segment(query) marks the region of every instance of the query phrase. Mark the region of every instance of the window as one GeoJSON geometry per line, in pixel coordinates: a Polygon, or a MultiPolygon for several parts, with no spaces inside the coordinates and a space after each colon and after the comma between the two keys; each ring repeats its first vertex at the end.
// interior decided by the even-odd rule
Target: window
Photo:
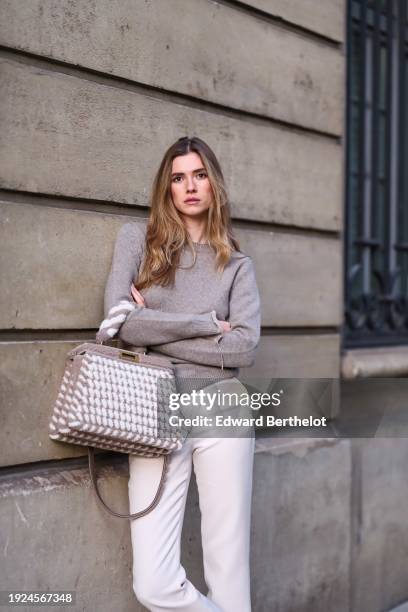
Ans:
{"type": "Polygon", "coordinates": [[[342,341],[346,347],[400,344],[408,344],[408,130],[407,126],[408,44],[407,0],[348,0],[347,17],[347,120],[345,247],[345,322],[342,341]]]}

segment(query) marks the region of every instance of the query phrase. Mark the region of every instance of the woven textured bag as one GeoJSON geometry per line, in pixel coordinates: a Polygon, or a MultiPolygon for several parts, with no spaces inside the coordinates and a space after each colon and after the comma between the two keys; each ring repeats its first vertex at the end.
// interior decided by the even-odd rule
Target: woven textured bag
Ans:
{"type": "Polygon", "coordinates": [[[169,394],[176,392],[174,366],[168,360],[97,343],[83,343],[68,353],[65,370],[49,426],[49,435],[53,440],[87,446],[90,473],[95,492],[99,500],[112,515],[122,518],[138,518],[150,512],[157,504],[162,494],[171,452],[180,448],[187,434],[186,430],[170,426],[169,394]],[[110,450],[147,457],[163,457],[163,469],[157,492],[151,504],[143,510],[133,514],[120,514],[112,510],[103,500],[98,489],[94,460],[94,448],[110,450]]]}

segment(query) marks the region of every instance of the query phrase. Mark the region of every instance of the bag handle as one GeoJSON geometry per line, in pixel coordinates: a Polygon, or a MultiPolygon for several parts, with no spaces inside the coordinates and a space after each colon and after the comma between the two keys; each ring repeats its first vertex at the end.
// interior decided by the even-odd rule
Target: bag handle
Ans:
{"type": "Polygon", "coordinates": [[[165,454],[162,459],[164,459],[161,477],[156,494],[152,502],[145,509],[132,514],[121,514],[116,512],[109,507],[102,498],[102,497],[98,488],[97,478],[95,468],[94,448],[88,446],[88,458],[89,470],[94,490],[98,499],[105,509],[112,515],[120,518],[133,519],[139,518],[149,513],[158,503],[162,495],[164,488],[164,483],[167,471],[168,471],[170,457],[169,454],[165,454]]]}

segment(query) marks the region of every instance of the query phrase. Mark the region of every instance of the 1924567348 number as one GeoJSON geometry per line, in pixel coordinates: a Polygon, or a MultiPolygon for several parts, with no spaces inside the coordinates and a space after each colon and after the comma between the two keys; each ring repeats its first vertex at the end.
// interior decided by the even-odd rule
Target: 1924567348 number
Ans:
{"type": "Polygon", "coordinates": [[[46,605],[66,606],[75,605],[75,591],[0,591],[0,605],[8,604],[9,606],[18,605],[39,605],[37,606],[46,605]]]}

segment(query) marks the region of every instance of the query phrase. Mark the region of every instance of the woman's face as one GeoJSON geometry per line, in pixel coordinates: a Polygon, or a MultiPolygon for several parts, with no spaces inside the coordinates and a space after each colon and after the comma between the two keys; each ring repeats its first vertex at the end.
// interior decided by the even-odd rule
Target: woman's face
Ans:
{"type": "Polygon", "coordinates": [[[181,214],[192,217],[196,217],[206,214],[213,201],[213,195],[212,188],[200,156],[196,152],[192,152],[174,158],[172,165],[171,191],[173,202],[176,208],[181,214]]]}

